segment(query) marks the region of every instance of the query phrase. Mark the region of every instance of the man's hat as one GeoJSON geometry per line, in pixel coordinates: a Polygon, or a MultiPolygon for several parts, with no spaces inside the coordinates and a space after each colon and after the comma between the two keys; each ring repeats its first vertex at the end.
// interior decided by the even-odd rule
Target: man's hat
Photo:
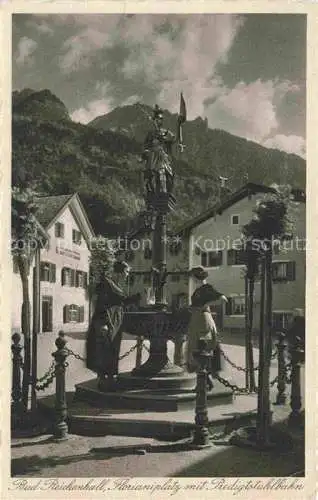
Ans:
{"type": "Polygon", "coordinates": [[[193,267],[190,271],[190,275],[198,280],[202,281],[206,279],[208,276],[208,272],[201,266],[196,266],[198,267],[193,267]]]}
{"type": "Polygon", "coordinates": [[[193,306],[205,306],[203,305],[219,300],[222,295],[222,293],[218,292],[212,285],[208,284],[205,284],[196,289],[191,298],[191,302],[193,306]]]}

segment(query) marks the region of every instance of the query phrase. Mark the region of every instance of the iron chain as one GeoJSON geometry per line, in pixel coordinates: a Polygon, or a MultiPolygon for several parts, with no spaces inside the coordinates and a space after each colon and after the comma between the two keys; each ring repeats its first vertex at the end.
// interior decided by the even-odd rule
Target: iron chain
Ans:
{"type": "Polygon", "coordinates": [[[86,362],[86,358],[83,357],[78,354],[74,353],[71,349],[66,348],[68,355],[72,356],[76,359],[80,360],[84,362],[86,362]]]}
{"type": "MultiPolygon", "coordinates": [[[[84,362],[86,362],[86,358],[83,357],[78,354],[74,353],[71,349],[67,349],[68,355],[73,356],[75,359],[80,360],[84,362]]],[[[130,355],[137,347],[137,344],[136,344],[130,348],[127,352],[120,356],[119,357],[119,361],[130,355]]]]}
{"type": "Polygon", "coordinates": [[[227,387],[233,390],[234,393],[243,394],[249,394],[252,392],[258,392],[256,391],[259,389],[255,388],[255,391],[250,391],[249,389],[245,388],[241,388],[236,385],[237,384],[232,384],[227,380],[222,377],[218,374],[214,374],[213,377],[215,378],[226,387],[227,387]]]}
{"type": "Polygon", "coordinates": [[[130,355],[137,347],[137,342],[135,345],[130,348],[127,352],[120,356],[119,357],[119,361],[130,355]]]}
{"type": "MultiPolygon", "coordinates": [[[[221,348],[220,351],[220,352],[224,359],[233,367],[237,370],[245,373],[248,371],[247,369],[240,366],[236,364],[232,361],[229,358],[221,348]]],[[[259,369],[258,365],[257,367],[253,368],[253,372],[254,371],[260,370],[259,369]]]]}
{"type": "Polygon", "coordinates": [[[37,383],[42,382],[50,375],[53,370],[54,372],[55,365],[55,361],[53,360],[49,368],[45,374],[41,377],[36,380],[37,383]]]}
{"type": "Polygon", "coordinates": [[[46,372],[44,376],[37,380],[37,382],[34,387],[38,391],[43,391],[49,387],[52,383],[56,375],[55,362],[56,361],[53,361],[48,371],[46,372]]]}

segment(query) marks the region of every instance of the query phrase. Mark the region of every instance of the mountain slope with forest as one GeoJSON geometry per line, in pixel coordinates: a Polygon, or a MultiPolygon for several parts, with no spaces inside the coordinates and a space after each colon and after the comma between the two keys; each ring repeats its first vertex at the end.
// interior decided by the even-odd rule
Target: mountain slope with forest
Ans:
{"type": "MultiPolygon", "coordinates": [[[[63,102],[48,90],[37,92],[29,88],[12,94],[12,181],[14,185],[31,184],[42,194],[66,194],[78,191],[96,232],[109,235],[127,230],[139,212],[144,209],[142,175],[143,165],[140,161],[143,140],[150,126],[151,108],[140,104],[116,108],[107,115],[99,117],[88,125],[73,123],[63,102]]],[[[184,141],[186,145],[184,153],[175,156],[175,195],[177,199],[177,210],[169,218],[171,228],[205,210],[220,197],[219,175],[229,177],[229,186],[233,191],[248,181],[267,184],[278,183],[289,183],[296,187],[305,187],[306,166],[304,159],[276,150],[272,150],[219,130],[209,129],[206,120],[198,118],[184,124],[184,141]]],[[[164,126],[174,131],[177,116],[164,111],[164,126]]]]}

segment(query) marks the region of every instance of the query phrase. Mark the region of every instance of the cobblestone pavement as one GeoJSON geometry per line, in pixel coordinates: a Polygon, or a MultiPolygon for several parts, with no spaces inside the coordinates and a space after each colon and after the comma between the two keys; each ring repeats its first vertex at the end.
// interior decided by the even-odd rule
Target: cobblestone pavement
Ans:
{"type": "MultiPolygon", "coordinates": [[[[282,448],[280,450],[263,452],[224,444],[214,445],[210,448],[195,450],[190,449],[186,441],[174,443],[160,442],[152,439],[111,436],[92,438],[72,436],[66,441],[55,443],[50,440],[50,436],[12,440],[12,476],[27,477],[171,477],[273,477],[284,477],[304,470],[304,454],[303,441],[300,433],[292,450],[287,451],[282,448]]],[[[280,418],[289,412],[287,406],[280,408],[280,418]]]]}

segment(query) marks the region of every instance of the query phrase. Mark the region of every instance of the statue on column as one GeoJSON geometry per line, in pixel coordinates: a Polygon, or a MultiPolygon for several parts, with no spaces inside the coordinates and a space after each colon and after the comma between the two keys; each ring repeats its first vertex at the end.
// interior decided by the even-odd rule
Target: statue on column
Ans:
{"type": "Polygon", "coordinates": [[[152,118],[154,127],[146,136],[142,158],[146,163],[146,168],[144,173],[145,183],[147,194],[164,193],[171,193],[173,186],[173,179],[174,175],[172,165],[172,147],[175,141],[175,135],[169,130],[162,128],[163,118],[163,110],[157,105],[155,105],[152,118]]]}

